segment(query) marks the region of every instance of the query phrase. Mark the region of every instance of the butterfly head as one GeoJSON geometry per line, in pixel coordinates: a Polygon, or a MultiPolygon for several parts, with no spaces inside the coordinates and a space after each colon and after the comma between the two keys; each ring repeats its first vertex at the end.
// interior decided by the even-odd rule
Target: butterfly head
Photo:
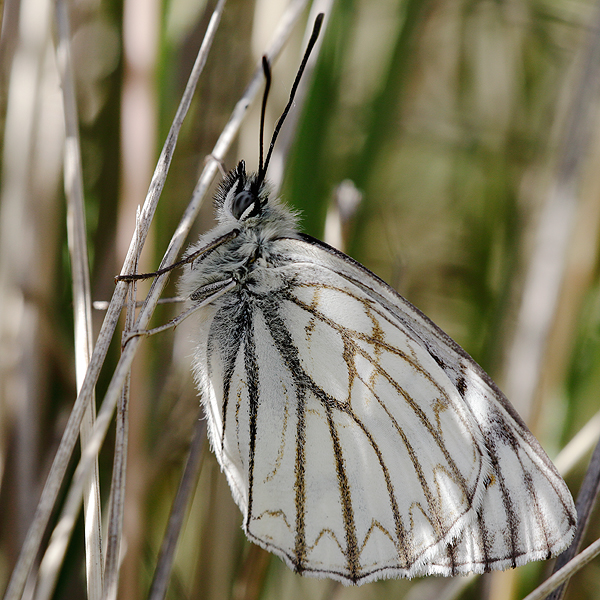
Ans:
{"type": "Polygon", "coordinates": [[[269,199],[268,184],[256,174],[246,174],[245,161],[241,160],[236,167],[227,174],[221,183],[215,197],[215,205],[219,221],[228,220],[232,218],[241,223],[251,218],[260,216],[269,199]]]}
{"type": "Polygon", "coordinates": [[[241,160],[236,167],[227,174],[221,183],[215,196],[215,205],[217,217],[220,224],[243,230],[263,229],[270,224],[269,230],[277,229],[271,233],[278,235],[289,235],[296,226],[296,216],[275,197],[271,197],[272,190],[268,181],[258,173],[246,172],[245,162],[241,160]]]}

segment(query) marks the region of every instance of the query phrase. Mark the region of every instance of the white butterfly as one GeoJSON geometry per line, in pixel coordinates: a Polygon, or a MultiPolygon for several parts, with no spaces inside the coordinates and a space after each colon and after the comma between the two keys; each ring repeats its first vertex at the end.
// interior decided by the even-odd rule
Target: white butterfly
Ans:
{"type": "Polygon", "coordinates": [[[206,411],[210,441],[244,517],[243,526],[248,538],[283,558],[297,572],[361,584],[378,578],[432,574],[451,575],[514,567],[532,560],[548,559],[565,549],[574,535],[576,520],[571,494],[548,457],[495,384],[463,350],[424,315],[363,266],[335,249],[296,230],[294,215],[269,193],[257,174],[247,175],[243,161],[223,180],[216,202],[219,225],[189,250],[211,248],[187,267],[180,284],[181,292],[197,303],[234,280],[236,286],[200,311],[200,320],[192,335],[197,342],[193,361],[196,379],[206,411]]]}
{"type": "Polygon", "coordinates": [[[243,516],[243,529],[250,540],[278,555],[296,572],[360,585],[379,578],[463,574],[515,567],[532,560],[547,559],[565,550],[574,535],[576,519],[572,496],[552,463],[500,390],[468,354],[418,310],[366,268],[330,246],[297,231],[295,215],[271,195],[264,177],[270,154],[257,173],[247,175],[243,160],[223,181],[215,200],[219,224],[187,252],[199,254],[186,268],[180,283],[181,292],[195,304],[215,298],[200,310],[195,330],[194,373],[207,416],[210,441],[243,516]]]}

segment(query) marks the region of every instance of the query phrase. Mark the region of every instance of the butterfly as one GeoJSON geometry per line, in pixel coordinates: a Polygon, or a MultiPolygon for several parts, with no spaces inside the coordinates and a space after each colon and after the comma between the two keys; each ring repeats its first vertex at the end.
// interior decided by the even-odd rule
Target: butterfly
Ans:
{"type": "Polygon", "coordinates": [[[572,495],[549,458],[497,386],[463,349],[404,298],[364,266],[334,248],[297,230],[297,216],[273,194],[265,174],[279,127],[288,110],[311,47],[310,43],[287,106],[278,124],[264,165],[261,154],[258,173],[248,173],[243,160],[224,178],[214,199],[218,224],[187,251],[188,261],[178,287],[193,305],[202,305],[191,331],[194,342],[193,371],[207,419],[209,440],[243,516],[243,529],[250,540],[282,558],[296,573],[331,578],[346,584],[361,584],[382,578],[480,573],[553,557],[568,547],[577,525],[572,495]]]}

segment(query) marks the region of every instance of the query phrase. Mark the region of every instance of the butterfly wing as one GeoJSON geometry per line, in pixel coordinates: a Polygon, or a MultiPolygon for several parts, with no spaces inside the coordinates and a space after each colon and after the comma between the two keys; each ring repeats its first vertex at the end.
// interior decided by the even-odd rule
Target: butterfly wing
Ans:
{"type": "Polygon", "coordinates": [[[338,579],[345,583],[364,583],[378,578],[434,574],[449,575],[512,567],[559,553],[569,544],[575,529],[575,512],[568,488],[536,440],[484,371],[454,342],[419,311],[361,265],[319,241],[305,236],[274,241],[271,268],[257,268],[253,285],[226,296],[204,313],[195,360],[196,377],[207,409],[211,443],[244,516],[244,529],[250,539],[282,557],[296,572],[338,579]]]}

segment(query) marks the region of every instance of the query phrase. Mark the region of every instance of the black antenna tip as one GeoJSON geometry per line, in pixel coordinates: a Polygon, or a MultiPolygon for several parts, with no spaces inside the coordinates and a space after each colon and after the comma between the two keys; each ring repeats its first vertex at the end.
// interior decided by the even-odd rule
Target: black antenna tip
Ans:
{"type": "Polygon", "coordinates": [[[270,64],[267,55],[263,55],[262,58],[262,65],[264,74],[266,79],[270,79],[270,71],[271,73],[270,64]]]}
{"type": "Polygon", "coordinates": [[[315,22],[313,28],[313,35],[318,35],[324,18],[324,13],[319,13],[315,19],[315,22]]]}
{"type": "Polygon", "coordinates": [[[266,167],[263,162],[263,143],[265,119],[266,105],[271,83],[271,71],[269,62],[267,56],[263,54],[262,61],[262,65],[265,78],[265,87],[262,104],[261,111],[260,131],[259,138],[259,164],[258,175],[259,187],[265,177],[266,167]]]}

